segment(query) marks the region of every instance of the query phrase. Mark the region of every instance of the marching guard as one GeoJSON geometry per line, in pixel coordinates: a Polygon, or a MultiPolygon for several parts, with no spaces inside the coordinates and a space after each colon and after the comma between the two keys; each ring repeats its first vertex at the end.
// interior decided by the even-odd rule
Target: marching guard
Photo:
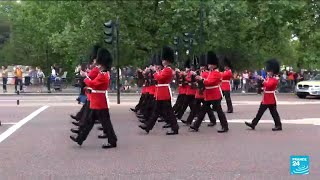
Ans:
{"type": "Polygon", "coordinates": [[[230,61],[225,57],[224,62],[224,67],[225,69],[223,73],[222,71],[222,76],[221,89],[224,97],[225,97],[227,105],[228,111],[227,109],[227,113],[233,113],[233,108],[230,94],[231,90],[231,86],[230,81],[232,78],[232,72],[231,68],[232,68],[230,61]]]}
{"type": "MultiPolygon", "coordinates": [[[[85,103],[80,110],[74,117],[74,115],[70,115],[70,117],[79,122],[72,122],[75,126],[79,126],[83,125],[84,121],[86,120],[90,110],[90,94],[86,93],[87,99],[85,103]]],[[[100,71],[96,64],[96,61],[97,53],[100,48],[100,46],[99,45],[95,45],[92,50],[90,57],[89,63],[91,71],[90,69],[87,76],[92,80],[96,78],[100,71]]],[[[80,131],[77,129],[72,128],[71,130],[73,133],[77,133],[80,131]]],[[[81,76],[85,76],[86,75],[82,73],[81,76]]]]}
{"type": "Polygon", "coordinates": [[[110,53],[107,49],[101,48],[98,52],[96,61],[99,66],[100,71],[96,78],[93,81],[88,75],[84,82],[89,87],[88,91],[90,94],[90,107],[91,111],[87,120],[84,126],[80,126],[79,132],[77,137],[70,136],[71,139],[81,145],[86,139],[93,127],[96,119],[100,121],[102,125],[104,134],[108,137],[108,143],[102,145],[102,148],[108,149],[109,148],[113,148],[117,146],[117,137],[115,133],[110,119],[109,108],[108,90],[110,81],[110,76],[109,71],[111,67],[112,63],[112,57],[110,53]]]}
{"type": "Polygon", "coordinates": [[[154,74],[154,78],[157,82],[155,93],[155,98],[156,98],[154,110],[151,118],[147,120],[145,124],[138,125],[139,127],[149,133],[150,130],[152,130],[159,116],[163,117],[168,124],[170,124],[171,130],[166,133],[166,135],[173,135],[178,134],[179,127],[171,104],[172,95],[171,93],[170,84],[173,78],[174,72],[171,66],[174,60],[174,52],[172,48],[165,46],[162,50],[162,65],[165,67],[161,70],[159,70],[154,74]]]}
{"type": "Polygon", "coordinates": [[[275,93],[276,89],[277,89],[278,81],[275,77],[275,75],[279,73],[280,69],[280,65],[276,59],[271,59],[267,61],[266,62],[266,68],[268,77],[266,79],[263,83],[263,87],[264,91],[263,98],[256,116],[252,121],[251,123],[247,122],[244,123],[252,129],[255,129],[256,126],[264,113],[268,108],[273,118],[275,123],[275,127],[271,129],[274,131],[281,131],[282,129],[282,125],[281,123],[279,114],[277,110],[277,101],[275,93]]]}
{"type": "Polygon", "coordinates": [[[178,112],[177,113],[177,118],[181,120],[187,108],[189,107],[192,112],[192,110],[193,106],[192,106],[195,99],[196,89],[195,90],[193,83],[195,83],[191,81],[191,77],[193,73],[194,75],[194,71],[192,71],[191,66],[191,61],[188,59],[185,63],[185,71],[186,80],[188,84],[186,86],[186,95],[182,104],[182,106],[178,112]]]}
{"type": "Polygon", "coordinates": [[[207,61],[208,67],[210,71],[207,78],[202,78],[201,76],[197,76],[196,78],[201,81],[203,81],[203,83],[205,87],[205,93],[204,91],[205,97],[205,101],[203,105],[202,105],[198,116],[196,120],[190,127],[190,129],[194,131],[198,131],[201,124],[204,118],[206,113],[211,110],[211,106],[212,104],[214,110],[217,112],[220,122],[222,129],[218,130],[219,133],[223,133],[228,131],[229,129],[227,120],[221,106],[222,94],[220,87],[221,81],[221,74],[218,69],[219,63],[219,62],[214,52],[210,51],[209,51],[207,55],[207,61]]]}
{"type": "MultiPolygon", "coordinates": [[[[194,118],[198,115],[201,107],[204,103],[204,90],[205,92],[204,86],[201,81],[198,81],[198,83],[196,83],[197,89],[194,102],[193,103],[193,107],[187,119],[188,120],[181,120],[184,124],[189,125],[193,122],[194,118]]],[[[206,56],[207,55],[201,55],[200,58],[199,64],[200,66],[200,76],[205,79],[208,77],[209,73],[207,69],[206,56]]],[[[211,109],[207,111],[208,116],[210,120],[210,122],[207,126],[211,127],[216,125],[216,119],[214,115],[212,110],[211,109]]],[[[199,70],[197,71],[198,73],[199,71],[199,70]]]]}

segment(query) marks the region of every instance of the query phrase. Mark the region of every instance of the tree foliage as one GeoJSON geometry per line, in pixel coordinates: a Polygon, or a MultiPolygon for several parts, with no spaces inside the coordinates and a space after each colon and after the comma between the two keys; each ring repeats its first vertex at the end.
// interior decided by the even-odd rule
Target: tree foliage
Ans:
{"type": "MultiPolygon", "coordinates": [[[[277,1],[271,0],[243,0],[239,1],[229,0],[197,0],[193,1],[181,0],[154,0],[146,1],[142,0],[132,1],[119,0],[121,1],[44,1],[0,2],[0,45],[0,60],[8,63],[40,65],[47,69],[51,64],[56,63],[71,69],[81,58],[86,57],[88,50],[95,43],[104,44],[103,23],[118,16],[120,20],[120,61],[122,65],[141,65],[147,62],[150,55],[158,50],[162,45],[173,44],[173,36],[181,36],[185,32],[194,33],[195,43],[193,47],[194,55],[207,50],[213,50],[224,56],[228,56],[238,69],[262,67],[265,59],[271,57],[278,57],[283,64],[314,68],[320,64],[320,29],[319,25],[320,3],[315,0],[304,0],[292,2],[288,0],[277,1]],[[200,11],[201,3],[204,3],[204,45],[200,41],[200,11]],[[10,40],[3,41],[3,33],[10,31],[10,40]],[[297,40],[291,40],[294,36],[297,40]]],[[[180,52],[187,50],[182,48],[180,52]]]]}

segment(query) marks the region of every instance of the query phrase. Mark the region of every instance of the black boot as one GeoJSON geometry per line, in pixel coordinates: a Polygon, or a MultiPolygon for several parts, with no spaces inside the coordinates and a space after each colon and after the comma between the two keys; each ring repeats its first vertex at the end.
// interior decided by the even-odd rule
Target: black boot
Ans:
{"type": "Polygon", "coordinates": [[[166,124],[161,128],[170,128],[171,126],[171,125],[167,123],[168,124],[166,124]]]}
{"type": "Polygon", "coordinates": [[[245,122],[245,124],[253,130],[255,129],[255,125],[251,124],[253,123],[245,122]]]}
{"type": "Polygon", "coordinates": [[[72,122],[72,124],[74,124],[76,126],[80,126],[79,122],[72,122]]]}
{"type": "Polygon", "coordinates": [[[70,131],[74,133],[79,134],[80,130],[79,132],[79,129],[76,129],[72,128],[70,131]]]}
{"type": "Polygon", "coordinates": [[[191,125],[189,128],[190,128],[190,131],[197,132],[199,131],[199,129],[191,125]]]}
{"type": "Polygon", "coordinates": [[[78,139],[78,137],[70,136],[70,139],[77,143],[80,147],[81,146],[83,142],[78,139]]]}
{"type": "Polygon", "coordinates": [[[218,133],[223,133],[228,132],[229,128],[227,127],[223,127],[222,129],[218,130],[218,133]]]}
{"type": "Polygon", "coordinates": [[[178,130],[171,130],[167,132],[166,135],[177,135],[178,134],[178,130]]]}
{"type": "Polygon", "coordinates": [[[148,134],[150,130],[146,127],[148,126],[144,124],[140,124],[142,125],[139,125],[139,127],[147,132],[147,134],[148,134]]]}
{"type": "Polygon", "coordinates": [[[211,127],[212,127],[216,125],[216,123],[211,122],[206,126],[211,127]]]}
{"type": "Polygon", "coordinates": [[[103,130],[103,128],[104,127],[100,126],[96,129],[101,130],[103,130]]]}
{"type": "Polygon", "coordinates": [[[272,131],[282,131],[282,127],[281,126],[277,126],[274,128],[272,128],[272,131]]]}
{"type": "Polygon", "coordinates": [[[97,137],[100,139],[106,139],[107,137],[108,136],[104,133],[100,135],[97,137]]]}
{"type": "Polygon", "coordinates": [[[133,108],[130,108],[131,111],[136,112],[137,112],[137,110],[133,108]]]}
{"type": "Polygon", "coordinates": [[[185,120],[182,120],[180,121],[186,125],[190,126],[192,124],[190,123],[185,120]]]}
{"type": "Polygon", "coordinates": [[[70,115],[71,118],[77,121],[79,121],[77,117],[73,115],[70,115]]]}
{"type": "Polygon", "coordinates": [[[115,143],[110,144],[112,143],[106,143],[108,144],[103,144],[102,147],[104,149],[108,149],[117,147],[117,144],[115,143]]]}

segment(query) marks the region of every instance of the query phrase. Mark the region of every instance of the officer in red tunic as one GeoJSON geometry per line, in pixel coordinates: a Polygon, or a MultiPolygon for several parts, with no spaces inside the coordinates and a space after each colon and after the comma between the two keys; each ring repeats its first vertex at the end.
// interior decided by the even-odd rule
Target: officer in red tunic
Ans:
{"type": "MultiPolygon", "coordinates": [[[[197,88],[195,99],[192,106],[194,106],[193,107],[187,119],[188,120],[180,120],[185,124],[190,126],[193,120],[198,114],[200,111],[201,105],[203,105],[205,101],[204,100],[204,93],[205,89],[201,89],[204,87],[201,87],[199,83],[202,83],[200,82],[196,84],[197,88]]],[[[207,69],[206,55],[201,55],[200,58],[199,64],[201,69],[196,72],[200,71],[200,76],[204,79],[208,78],[209,72],[207,69]]],[[[207,125],[210,126],[215,126],[216,124],[216,119],[214,115],[212,110],[210,109],[211,110],[207,111],[208,117],[209,115],[210,123],[207,125]]]]}
{"type": "Polygon", "coordinates": [[[204,86],[205,86],[205,90],[204,94],[205,96],[205,100],[204,104],[201,108],[198,116],[196,120],[190,127],[190,129],[197,132],[204,118],[206,113],[211,110],[211,106],[212,104],[214,110],[217,112],[222,128],[222,129],[217,132],[222,133],[229,131],[227,119],[221,107],[222,93],[220,88],[221,80],[221,74],[218,69],[219,63],[217,58],[214,52],[210,51],[209,51],[207,55],[207,61],[208,67],[210,71],[208,77],[206,78],[202,78],[201,76],[197,76],[198,81],[199,80],[203,80],[204,86]]]}
{"type": "Polygon", "coordinates": [[[146,99],[146,96],[147,92],[146,94],[145,79],[143,73],[144,71],[142,69],[138,69],[137,72],[137,83],[140,88],[141,86],[141,94],[138,104],[134,107],[136,108],[130,108],[130,110],[136,113],[140,110],[143,105],[143,104],[146,99]],[[142,86],[141,84],[142,82],[142,86]]]}
{"type": "Polygon", "coordinates": [[[184,71],[179,71],[181,70],[177,68],[175,69],[176,73],[176,83],[178,86],[178,96],[176,100],[176,102],[173,107],[175,114],[177,114],[181,108],[183,103],[186,96],[187,89],[186,84],[185,78],[184,75],[184,71]]]}
{"type": "Polygon", "coordinates": [[[269,109],[275,123],[275,127],[271,129],[274,131],[278,131],[282,130],[282,125],[280,119],[280,117],[277,110],[277,102],[275,94],[276,88],[277,90],[278,80],[274,77],[279,73],[280,69],[280,65],[276,59],[271,59],[267,61],[266,62],[266,68],[268,76],[264,82],[263,83],[264,93],[262,101],[260,105],[260,107],[256,116],[252,121],[251,123],[247,122],[245,122],[246,125],[253,129],[255,129],[255,127],[258,123],[262,116],[266,110],[267,109],[269,109]]]}
{"type": "Polygon", "coordinates": [[[90,94],[90,102],[91,100],[90,107],[91,111],[90,116],[87,120],[85,126],[80,126],[80,131],[77,137],[70,136],[71,139],[81,145],[86,139],[93,127],[96,119],[98,119],[101,123],[103,128],[103,132],[107,135],[108,143],[102,145],[102,148],[113,148],[117,146],[117,136],[116,136],[110,119],[109,108],[108,90],[110,81],[110,76],[109,71],[111,67],[112,63],[112,58],[110,52],[106,49],[102,48],[98,50],[97,59],[97,63],[100,67],[100,71],[97,77],[93,81],[88,76],[84,81],[89,88],[88,90],[90,94]]]}
{"type": "Polygon", "coordinates": [[[178,112],[177,113],[177,118],[180,119],[182,118],[185,112],[188,107],[192,110],[193,107],[192,106],[195,99],[196,89],[192,86],[191,77],[194,72],[191,68],[191,62],[189,58],[185,63],[185,72],[186,80],[188,84],[186,86],[186,95],[182,104],[182,106],[178,112]]]}
{"type": "Polygon", "coordinates": [[[222,80],[221,87],[224,98],[225,97],[227,105],[228,111],[227,109],[227,113],[233,113],[233,108],[231,99],[230,95],[231,87],[230,81],[232,78],[231,64],[229,60],[225,57],[224,62],[225,69],[223,73],[222,71],[222,80]]]}
{"type": "Polygon", "coordinates": [[[166,133],[168,135],[173,135],[178,134],[178,130],[179,128],[176,117],[175,116],[172,108],[171,101],[172,96],[170,86],[170,82],[171,84],[174,74],[174,72],[171,66],[174,60],[174,53],[173,49],[167,46],[165,46],[162,50],[162,63],[164,67],[162,70],[157,70],[157,71],[154,75],[154,77],[157,82],[155,94],[156,98],[156,102],[155,106],[154,111],[151,118],[148,120],[146,124],[139,125],[139,127],[149,133],[150,130],[152,130],[159,116],[164,117],[166,122],[170,124],[171,130],[166,133]]]}
{"type": "MultiPolygon", "coordinates": [[[[82,107],[80,111],[74,116],[75,115],[70,115],[72,119],[74,119],[79,122],[71,122],[76,126],[80,126],[87,117],[88,114],[90,109],[90,95],[87,93],[86,92],[87,99],[85,103],[82,107]]],[[[96,59],[97,53],[100,47],[99,45],[95,45],[92,50],[89,63],[91,69],[88,73],[88,75],[92,80],[96,78],[99,73],[100,70],[99,69],[96,65],[96,59]]],[[[71,131],[75,133],[76,133],[80,132],[76,129],[72,129],[71,131]]],[[[85,77],[86,75],[84,72],[80,74],[85,77]]]]}

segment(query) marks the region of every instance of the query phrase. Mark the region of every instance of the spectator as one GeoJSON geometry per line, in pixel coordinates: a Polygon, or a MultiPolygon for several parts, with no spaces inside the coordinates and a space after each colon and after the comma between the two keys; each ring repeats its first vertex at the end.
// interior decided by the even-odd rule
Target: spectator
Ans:
{"type": "Polygon", "coordinates": [[[249,74],[247,70],[245,70],[245,71],[242,75],[243,82],[242,80],[243,83],[242,90],[243,93],[248,92],[248,89],[249,85],[248,87],[249,79],[249,74]]]}
{"type": "Polygon", "coordinates": [[[19,66],[17,66],[14,72],[15,78],[15,90],[16,94],[18,92],[17,87],[19,83],[20,86],[20,91],[23,91],[23,83],[22,85],[23,72],[22,68],[19,66]]]}
{"type": "Polygon", "coordinates": [[[7,91],[7,87],[8,75],[8,71],[7,66],[2,66],[2,74],[1,72],[3,83],[3,93],[6,93],[7,91]]]}
{"type": "Polygon", "coordinates": [[[38,92],[42,92],[43,80],[45,77],[44,73],[43,72],[40,68],[41,67],[37,67],[36,70],[37,75],[36,73],[36,75],[39,81],[39,88],[38,92]]]}

